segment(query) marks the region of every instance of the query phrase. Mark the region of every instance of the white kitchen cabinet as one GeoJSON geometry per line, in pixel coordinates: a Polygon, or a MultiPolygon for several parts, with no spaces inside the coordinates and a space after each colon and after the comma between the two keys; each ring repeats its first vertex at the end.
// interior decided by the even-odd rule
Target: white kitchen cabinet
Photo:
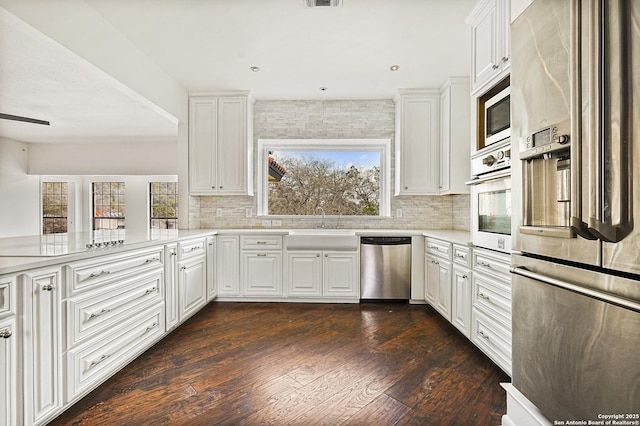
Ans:
{"type": "Polygon", "coordinates": [[[509,255],[478,248],[473,248],[472,299],[473,303],[472,318],[471,340],[477,346],[509,375],[511,374],[511,290],[510,259],[509,255]]]}
{"type": "Polygon", "coordinates": [[[323,285],[322,281],[323,271],[323,259],[321,251],[296,251],[287,253],[287,293],[288,297],[321,297],[323,293],[323,285]]]}
{"type": "Polygon", "coordinates": [[[471,313],[471,273],[469,269],[454,264],[452,272],[452,294],[451,317],[451,321],[460,331],[464,335],[470,339],[471,313]]]}
{"type": "Polygon", "coordinates": [[[18,368],[18,353],[19,337],[16,326],[16,279],[13,275],[12,276],[0,277],[0,425],[11,425],[18,424],[17,397],[17,392],[16,392],[18,380],[17,374],[18,368]]]}
{"type": "Polygon", "coordinates": [[[327,297],[355,298],[359,298],[360,294],[359,283],[359,258],[357,252],[334,251],[323,251],[323,295],[327,297]]]}
{"type": "Polygon", "coordinates": [[[179,324],[179,296],[178,275],[177,252],[177,244],[168,244],[165,247],[165,307],[166,318],[165,319],[166,331],[169,331],[179,324]]]}
{"type": "Polygon", "coordinates": [[[278,235],[268,235],[266,236],[241,236],[242,257],[241,270],[241,294],[244,296],[270,296],[283,297],[282,268],[282,236],[278,235]]]}
{"type": "Polygon", "coordinates": [[[510,0],[479,0],[466,19],[467,24],[471,26],[472,31],[471,90],[473,95],[481,94],[503,78],[508,75],[510,66],[510,0]]]}
{"type": "Polygon", "coordinates": [[[191,195],[253,195],[253,158],[252,154],[253,146],[253,102],[245,92],[236,96],[217,96],[213,95],[194,96],[190,98],[189,127],[189,191],[191,195]]]}
{"type": "Polygon", "coordinates": [[[179,298],[179,318],[180,322],[184,321],[202,308],[207,302],[208,287],[207,283],[206,266],[206,239],[199,239],[197,240],[178,243],[178,276],[179,298]]]}
{"type": "Polygon", "coordinates": [[[218,296],[240,296],[240,279],[239,236],[225,236],[217,236],[216,259],[216,280],[218,296]]]}
{"type": "Polygon", "coordinates": [[[395,97],[396,111],[395,155],[396,163],[395,195],[414,195],[439,194],[440,171],[439,146],[439,122],[440,94],[438,90],[426,89],[404,89],[399,91],[399,95],[395,97]]]}
{"type": "Polygon", "coordinates": [[[342,300],[360,298],[359,279],[359,258],[358,253],[353,251],[304,250],[302,251],[288,251],[287,256],[287,297],[292,298],[338,298],[342,300]]]}
{"type": "Polygon", "coordinates": [[[470,110],[470,89],[468,77],[450,77],[440,89],[440,169],[439,190],[440,194],[469,194],[469,187],[464,183],[470,180],[470,125],[471,121],[470,110]]]}
{"type": "Polygon", "coordinates": [[[44,269],[29,271],[21,275],[22,279],[21,285],[23,306],[23,321],[22,325],[24,374],[23,381],[24,424],[29,425],[45,424],[61,411],[63,402],[62,397],[62,377],[61,358],[62,350],[61,333],[61,273],[59,268],[44,269]]]}
{"type": "Polygon", "coordinates": [[[208,301],[214,300],[217,295],[216,278],[216,237],[212,236],[207,238],[207,251],[206,255],[207,265],[207,279],[208,297],[208,301]]]}
{"type": "Polygon", "coordinates": [[[451,260],[452,248],[451,243],[429,237],[425,237],[425,300],[444,317],[451,322],[452,272],[452,264],[451,260]]]}
{"type": "Polygon", "coordinates": [[[431,306],[435,306],[436,295],[438,282],[439,278],[439,269],[436,263],[436,259],[433,255],[425,254],[425,301],[431,305],[431,306]]]}
{"type": "Polygon", "coordinates": [[[435,303],[433,306],[441,315],[449,321],[451,321],[451,306],[452,284],[451,276],[452,266],[451,262],[442,258],[435,258],[435,264],[437,268],[437,280],[435,296],[435,303]]]}

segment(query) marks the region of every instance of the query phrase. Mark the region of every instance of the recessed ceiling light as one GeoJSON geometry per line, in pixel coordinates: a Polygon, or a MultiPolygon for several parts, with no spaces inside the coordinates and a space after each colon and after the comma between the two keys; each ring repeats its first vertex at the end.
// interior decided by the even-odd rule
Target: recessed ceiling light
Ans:
{"type": "Polygon", "coordinates": [[[260,68],[256,66],[252,66],[251,65],[250,70],[254,72],[259,72],[260,70],[260,68]]]}
{"type": "Polygon", "coordinates": [[[326,91],[329,89],[326,87],[320,87],[319,90],[322,91],[326,91]]]}
{"type": "Polygon", "coordinates": [[[399,66],[397,65],[392,65],[390,68],[391,71],[397,71],[399,68],[399,66]]]}

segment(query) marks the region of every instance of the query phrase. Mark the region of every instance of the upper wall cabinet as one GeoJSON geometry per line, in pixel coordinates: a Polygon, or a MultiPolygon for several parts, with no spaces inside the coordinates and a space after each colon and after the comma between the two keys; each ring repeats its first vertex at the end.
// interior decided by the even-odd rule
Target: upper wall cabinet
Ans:
{"type": "Polygon", "coordinates": [[[395,195],[414,195],[439,194],[439,120],[440,94],[438,90],[426,89],[407,89],[399,91],[399,95],[394,99],[396,103],[396,119],[395,152],[396,166],[395,195]]]}
{"type": "Polygon", "coordinates": [[[471,74],[472,94],[477,95],[485,91],[508,74],[510,65],[510,0],[479,0],[474,8],[466,19],[467,24],[472,27],[472,55],[471,74]]]}
{"type": "Polygon", "coordinates": [[[231,96],[212,95],[199,95],[190,97],[189,122],[189,191],[191,195],[253,195],[252,159],[253,143],[253,102],[245,92],[231,96]]]}
{"type": "Polygon", "coordinates": [[[470,179],[470,125],[471,121],[470,114],[470,98],[469,93],[470,85],[468,77],[450,77],[440,89],[440,175],[439,194],[464,194],[469,193],[469,187],[464,183],[470,179]]]}

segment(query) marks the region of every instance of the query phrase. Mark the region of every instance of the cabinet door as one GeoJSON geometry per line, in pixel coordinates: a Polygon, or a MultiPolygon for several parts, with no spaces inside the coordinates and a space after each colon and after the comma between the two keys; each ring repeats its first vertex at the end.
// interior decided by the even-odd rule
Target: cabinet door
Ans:
{"type": "Polygon", "coordinates": [[[440,258],[436,258],[436,264],[438,268],[438,281],[436,293],[436,302],[434,308],[440,312],[444,318],[451,322],[451,297],[452,293],[451,288],[452,285],[451,280],[451,274],[452,266],[451,262],[440,258]]]}
{"type": "Polygon", "coordinates": [[[440,194],[469,194],[469,188],[465,183],[470,180],[470,125],[471,121],[470,108],[470,86],[468,77],[450,77],[441,89],[440,108],[440,194]]]}
{"type": "Polygon", "coordinates": [[[192,315],[207,303],[206,261],[206,257],[202,256],[179,264],[179,286],[180,290],[179,295],[180,299],[179,308],[179,316],[181,322],[192,315]]]}
{"type": "Polygon", "coordinates": [[[217,157],[217,189],[219,193],[246,193],[247,173],[247,154],[248,150],[247,129],[247,99],[242,97],[220,97],[218,105],[219,111],[217,157]]]}
{"type": "Polygon", "coordinates": [[[60,273],[58,269],[25,273],[23,282],[24,320],[23,330],[24,342],[24,415],[25,424],[34,424],[45,423],[58,413],[62,407],[61,358],[62,351],[60,309],[61,302],[60,287],[60,273]]]}
{"type": "Polygon", "coordinates": [[[436,296],[438,290],[439,270],[437,262],[435,257],[429,254],[425,254],[425,301],[435,308],[436,296]]]}
{"type": "Polygon", "coordinates": [[[192,195],[208,195],[217,192],[217,181],[216,152],[218,127],[217,122],[217,98],[190,99],[189,128],[189,190],[192,195]]]}
{"type": "Polygon", "coordinates": [[[239,236],[217,236],[216,264],[217,290],[219,296],[235,296],[239,295],[239,236]]]}
{"type": "Polygon", "coordinates": [[[441,91],[440,100],[440,168],[439,191],[444,194],[450,190],[450,163],[451,157],[450,153],[451,141],[451,85],[447,84],[441,91]]]}
{"type": "Polygon", "coordinates": [[[360,294],[359,283],[359,261],[357,253],[347,252],[339,252],[325,251],[323,261],[323,295],[329,297],[352,297],[359,298],[360,294]]]}
{"type": "Polygon", "coordinates": [[[397,169],[396,195],[406,195],[435,194],[439,193],[439,145],[438,141],[439,131],[439,92],[434,91],[434,93],[417,95],[402,95],[399,118],[400,122],[399,139],[396,143],[397,149],[396,153],[397,169]]]}
{"type": "Polygon", "coordinates": [[[177,244],[167,245],[165,249],[165,307],[166,317],[165,322],[167,331],[176,326],[179,322],[179,295],[178,276],[177,253],[177,244]]]}
{"type": "Polygon", "coordinates": [[[215,263],[216,257],[216,237],[207,237],[207,251],[206,255],[207,261],[207,277],[208,299],[210,301],[214,299],[217,295],[216,282],[216,267],[215,263]]]}
{"type": "Polygon", "coordinates": [[[258,253],[242,253],[242,263],[241,274],[242,280],[243,296],[282,296],[282,252],[267,252],[258,253]]]}
{"type": "Polygon", "coordinates": [[[470,338],[470,330],[471,312],[472,306],[470,270],[454,265],[453,270],[451,318],[451,322],[468,338],[470,338]]]}
{"type": "Polygon", "coordinates": [[[322,296],[322,252],[305,251],[303,252],[288,252],[287,257],[287,292],[289,297],[317,297],[322,296]]]}
{"type": "Polygon", "coordinates": [[[472,24],[472,84],[474,91],[493,78],[499,71],[500,66],[498,49],[499,49],[498,41],[499,19],[498,0],[491,0],[486,3],[484,8],[479,13],[472,24]]]}
{"type": "Polygon", "coordinates": [[[17,387],[17,373],[18,368],[17,349],[17,339],[15,317],[13,316],[0,321],[0,424],[8,426],[18,424],[17,419],[16,405],[17,399],[16,391],[17,387]]]}

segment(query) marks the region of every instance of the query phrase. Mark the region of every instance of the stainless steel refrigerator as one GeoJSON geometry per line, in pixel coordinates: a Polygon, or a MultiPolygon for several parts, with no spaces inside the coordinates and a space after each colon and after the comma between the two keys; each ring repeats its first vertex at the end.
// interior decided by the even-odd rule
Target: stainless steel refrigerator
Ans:
{"type": "Polygon", "coordinates": [[[640,207],[640,0],[535,0],[512,25],[511,95],[514,215],[513,220],[513,385],[533,403],[550,421],[583,420],[601,420],[603,415],[620,414],[635,422],[640,411],[640,223],[634,220],[640,207]]]}

